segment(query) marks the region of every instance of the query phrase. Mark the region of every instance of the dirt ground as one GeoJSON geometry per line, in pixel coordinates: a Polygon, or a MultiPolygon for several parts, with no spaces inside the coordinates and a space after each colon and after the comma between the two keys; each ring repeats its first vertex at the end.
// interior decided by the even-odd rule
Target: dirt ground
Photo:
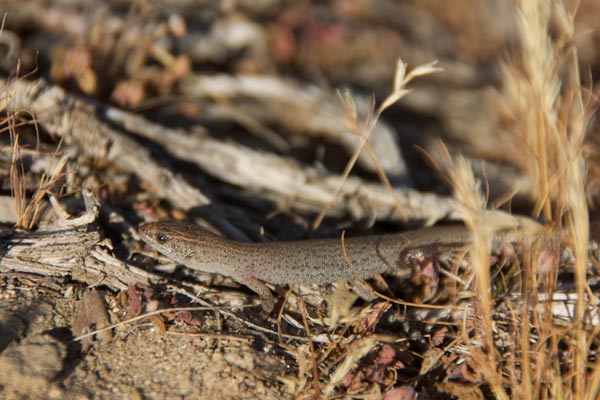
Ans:
{"type": "Polygon", "coordinates": [[[253,346],[252,340],[240,338],[220,339],[204,338],[200,335],[171,335],[161,331],[149,322],[123,327],[109,343],[96,346],[83,354],[80,343],[74,342],[71,328],[77,302],[74,298],[66,298],[60,293],[22,287],[18,289],[3,289],[1,335],[3,351],[0,361],[0,375],[4,398],[50,398],[54,399],[119,398],[258,398],[274,399],[291,396],[277,380],[278,373],[285,375],[286,365],[267,351],[261,352],[253,346]]]}

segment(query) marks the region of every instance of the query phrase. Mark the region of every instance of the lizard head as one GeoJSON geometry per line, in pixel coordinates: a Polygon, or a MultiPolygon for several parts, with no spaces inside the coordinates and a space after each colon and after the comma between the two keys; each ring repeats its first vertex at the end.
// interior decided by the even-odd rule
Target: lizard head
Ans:
{"type": "Polygon", "coordinates": [[[157,222],[147,223],[140,226],[139,230],[141,238],[154,249],[174,260],[185,264],[188,260],[207,249],[225,240],[224,239],[205,230],[194,224],[186,222],[171,220],[165,220],[157,222]]]}

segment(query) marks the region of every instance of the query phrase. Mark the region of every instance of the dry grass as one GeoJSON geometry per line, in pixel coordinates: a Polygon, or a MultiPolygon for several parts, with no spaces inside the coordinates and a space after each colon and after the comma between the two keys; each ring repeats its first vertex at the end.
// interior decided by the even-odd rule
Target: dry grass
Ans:
{"type": "Polygon", "coordinates": [[[599,383],[598,365],[590,366],[591,345],[596,334],[585,325],[584,311],[594,296],[586,283],[588,255],[589,227],[585,188],[585,164],[582,148],[590,113],[589,99],[585,99],[581,88],[576,49],[573,45],[573,20],[577,4],[531,0],[519,0],[517,4],[520,45],[504,64],[502,96],[513,118],[512,130],[522,143],[523,154],[518,155],[533,187],[534,217],[539,217],[558,233],[564,225],[568,234],[564,240],[571,248],[575,257],[573,276],[576,285],[577,303],[570,325],[561,329],[554,326],[550,304],[541,300],[541,294],[552,295],[556,288],[560,257],[543,258],[550,247],[538,246],[521,263],[521,295],[518,302],[509,302],[506,306],[512,311],[508,317],[501,315],[493,298],[488,263],[489,233],[481,228],[489,224],[480,217],[485,203],[481,189],[465,163],[460,162],[451,179],[456,196],[467,210],[465,222],[476,233],[471,260],[476,279],[477,301],[475,305],[473,324],[463,327],[462,337],[471,357],[481,369],[480,374],[496,398],[554,399],[559,398],[574,399],[597,398],[599,383]],[[505,330],[514,340],[509,346],[499,347],[499,332],[505,330]]]}
{"type": "MultiPolygon", "coordinates": [[[[16,219],[16,227],[23,229],[30,230],[37,226],[47,205],[44,200],[48,197],[54,203],[55,197],[60,195],[61,189],[64,183],[65,171],[68,159],[67,155],[60,155],[58,147],[52,156],[53,164],[50,168],[50,175],[42,174],[33,194],[29,195],[26,188],[22,154],[21,150],[19,129],[30,123],[21,121],[22,114],[31,115],[28,111],[14,110],[10,108],[12,94],[5,90],[1,90],[0,95],[3,99],[1,109],[5,110],[5,115],[0,121],[0,132],[8,132],[12,146],[12,157],[10,167],[10,185],[16,219]]],[[[33,118],[33,125],[37,127],[33,118]]]]}
{"type": "MultiPolygon", "coordinates": [[[[582,89],[574,40],[574,18],[578,2],[566,4],[560,1],[518,0],[516,4],[520,43],[504,62],[502,97],[512,119],[511,130],[522,144],[523,153],[516,155],[532,184],[532,217],[542,221],[546,229],[537,233],[513,273],[517,295],[503,299],[497,298],[489,265],[493,233],[517,222],[510,215],[486,211],[486,194],[467,161],[459,156],[453,165],[447,152],[446,178],[453,188],[459,214],[473,233],[474,241],[470,254],[470,266],[475,279],[472,289],[475,294],[471,310],[447,351],[462,354],[469,365],[476,366],[479,384],[499,399],[595,399],[600,392],[600,360],[591,365],[596,331],[587,324],[585,311],[596,299],[587,284],[589,226],[583,142],[593,109],[590,97],[586,98],[582,89]],[[561,263],[557,239],[571,248],[575,261],[571,272],[576,289],[577,302],[569,323],[560,327],[555,324],[551,299],[556,290],[561,263]]],[[[342,98],[347,114],[348,127],[363,139],[362,145],[348,164],[344,176],[348,175],[362,147],[369,152],[368,137],[381,112],[409,92],[405,89],[405,68],[400,60],[392,93],[376,111],[360,122],[350,96],[345,94],[342,98]]],[[[338,369],[345,375],[373,348],[357,345],[354,352],[351,346],[338,369]]],[[[353,324],[365,316],[355,313],[353,324]]],[[[316,223],[320,223],[327,210],[323,210],[316,223]]],[[[324,393],[332,394],[330,384],[324,393]]],[[[313,348],[313,368],[316,360],[313,348]]],[[[432,65],[419,68],[430,69],[432,65]]]]}
{"type": "MultiPolygon", "coordinates": [[[[502,97],[512,119],[512,131],[523,144],[523,153],[516,155],[531,181],[533,209],[531,215],[545,224],[548,231],[569,233],[561,240],[571,248],[576,262],[571,271],[578,301],[569,325],[556,327],[550,303],[544,300],[555,292],[561,267],[558,253],[553,240],[539,242],[525,253],[516,273],[517,296],[500,300],[495,294],[494,277],[489,268],[490,243],[494,232],[513,223],[508,215],[492,214],[486,211],[487,198],[481,184],[474,176],[468,163],[460,157],[446,168],[463,221],[475,233],[469,264],[475,278],[471,290],[475,293],[469,313],[446,349],[448,353],[460,354],[477,368],[479,382],[498,399],[520,398],[529,399],[595,399],[600,393],[600,360],[592,358],[598,330],[586,326],[585,310],[596,298],[587,284],[589,228],[583,143],[591,113],[591,101],[582,89],[574,38],[574,17],[578,2],[532,0],[516,0],[520,44],[504,63],[502,97]]],[[[340,338],[328,348],[318,348],[312,343],[288,348],[298,363],[298,380],[288,380],[292,392],[307,393],[306,397],[331,396],[344,380],[369,353],[373,352],[384,339],[375,335],[375,327],[384,310],[366,307],[359,312],[351,308],[353,299],[343,301],[338,297],[338,303],[331,301],[333,318],[326,322],[332,337],[340,338]]],[[[11,186],[19,227],[30,229],[38,222],[43,199],[60,195],[68,157],[59,157],[49,177],[43,176],[35,193],[27,200],[20,155],[18,111],[8,109],[0,122],[1,132],[10,132],[12,145],[11,186]]],[[[348,177],[361,151],[374,154],[367,140],[383,111],[409,93],[405,86],[415,78],[438,71],[432,63],[407,71],[405,63],[398,61],[393,91],[380,106],[361,119],[348,92],[340,95],[346,111],[348,128],[362,139],[343,172],[343,177],[348,177]]],[[[304,311],[302,324],[308,333],[312,322],[304,311]]],[[[392,190],[383,169],[379,167],[380,179],[392,190]]],[[[313,228],[318,226],[327,213],[326,207],[315,221],[313,228]]],[[[1,90],[0,95],[10,104],[10,93],[1,90]]],[[[422,376],[430,371],[423,366],[422,376]]],[[[381,395],[371,392],[373,399],[381,395]]]]}
{"type": "MultiPolygon", "coordinates": [[[[516,155],[531,182],[533,207],[531,215],[545,224],[547,235],[536,233],[540,240],[531,240],[532,248],[526,249],[517,270],[517,296],[501,300],[496,298],[489,266],[490,245],[493,233],[514,223],[509,215],[486,212],[487,197],[466,160],[459,156],[453,165],[447,152],[446,178],[454,190],[459,215],[474,234],[474,241],[470,255],[470,265],[475,278],[473,289],[475,295],[470,317],[466,319],[449,351],[459,353],[466,347],[469,364],[477,366],[480,383],[499,399],[519,398],[528,399],[596,399],[600,392],[600,360],[592,361],[597,331],[586,323],[586,309],[597,301],[587,284],[589,228],[588,206],[586,200],[586,168],[583,147],[584,138],[595,106],[582,88],[574,39],[574,17],[578,4],[555,1],[520,0],[516,2],[520,43],[504,63],[502,97],[512,119],[511,130],[521,143],[522,154],[516,155]],[[557,236],[571,250],[575,261],[571,271],[577,300],[569,324],[559,327],[555,323],[551,302],[546,301],[555,293],[561,267],[557,236]]],[[[371,121],[360,124],[350,98],[346,96],[344,100],[351,128],[367,142],[371,121]]],[[[393,101],[388,98],[380,109],[387,107],[407,93],[397,85],[393,93],[400,93],[393,101]]],[[[357,357],[349,353],[348,359],[355,360],[363,357],[357,357]]],[[[353,164],[349,163],[347,173],[353,164]]]]}
{"type": "MultiPolygon", "coordinates": [[[[51,167],[51,172],[49,176],[42,174],[35,191],[30,197],[27,193],[25,181],[25,172],[21,149],[19,129],[30,124],[35,128],[37,141],[39,144],[39,131],[33,114],[26,110],[15,110],[12,105],[13,92],[3,86],[0,90],[0,112],[4,113],[0,120],[0,134],[9,134],[12,149],[11,153],[12,157],[10,167],[10,182],[11,192],[16,219],[16,227],[28,230],[33,229],[39,222],[45,207],[44,201],[47,195],[53,202],[53,197],[58,196],[63,185],[65,175],[64,171],[69,157],[60,155],[59,146],[53,154],[54,163],[51,167]]],[[[29,72],[21,77],[20,63],[18,63],[14,80],[25,79],[35,74],[36,70],[29,72]]],[[[0,40],[2,37],[6,16],[5,15],[0,26],[0,40]]]]}
{"type": "MultiPolygon", "coordinates": [[[[369,141],[369,137],[383,112],[412,91],[405,87],[416,78],[439,72],[441,69],[435,67],[437,61],[418,66],[407,72],[407,64],[400,58],[397,62],[392,91],[375,110],[373,97],[371,107],[362,121],[359,115],[355,103],[349,91],[339,94],[346,114],[345,124],[349,131],[360,137],[361,141],[347,163],[342,175],[342,180],[336,191],[332,202],[319,213],[312,225],[313,232],[319,227],[331,207],[338,197],[344,182],[349,176],[357,161],[360,154],[363,150],[367,152],[376,165],[379,178],[392,194],[397,198],[395,193],[369,141]]],[[[395,211],[401,218],[405,220],[399,200],[395,211]]]]}

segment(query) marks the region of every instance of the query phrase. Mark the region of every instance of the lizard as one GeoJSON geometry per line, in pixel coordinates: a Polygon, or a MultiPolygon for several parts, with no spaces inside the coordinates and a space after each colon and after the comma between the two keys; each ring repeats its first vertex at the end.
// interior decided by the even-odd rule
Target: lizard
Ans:
{"type": "MultiPolygon", "coordinates": [[[[365,280],[404,267],[412,266],[418,259],[435,257],[444,249],[458,250],[471,244],[471,231],[465,226],[442,226],[416,229],[399,233],[346,238],[344,244],[352,269],[348,265],[344,255],[341,239],[337,238],[279,242],[256,243],[235,241],[214,234],[192,223],[172,220],[144,223],[139,228],[141,238],[154,249],[176,262],[183,264],[193,270],[224,275],[251,289],[261,297],[264,311],[270,314],[274,305],[273,295],[265,283],[280,285],[291,284],[328,284],[341,280],[350,281],[356,279],[352,268],[365,280]]],[[[493,243],[524,241],[523,233],[512,230],[508,232],[498,232],[493,238],[493,243]]]]}

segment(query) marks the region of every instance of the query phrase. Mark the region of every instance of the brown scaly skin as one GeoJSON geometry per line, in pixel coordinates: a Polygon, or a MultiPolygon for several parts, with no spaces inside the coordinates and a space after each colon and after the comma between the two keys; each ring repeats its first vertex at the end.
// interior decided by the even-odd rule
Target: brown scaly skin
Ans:
{"type": "MultiPolygon", "coordinates": [[[[262,298],[265,311],[270,312],[274,304],[273,296],[265,283],[280,284],[326,284],[341,280],[349,281],[355,279],[352,269],[348,265],[343,254],[342,242],[340,238],[264,243],[249,243],[233,241],[213,234],[191,223],[170,220],[144,224],[139,228],[142,239],[156,250],[175,261],[195,270],[208,273],[217,273],[231,278],[255,291],[262,298]]],[[[345,247],[352,266],[364,280],[398,269],[412,267],[415,258],[433,257],[447,250],[459,250],[471,243],[471,234],[465,226],[440,226],[442,227],[425,228],[393,234],[346,238],[345,247]]],[[[503,240],[513,242],[522,239],[519,235],[496,235],[495,242],[503,240]]]]}

